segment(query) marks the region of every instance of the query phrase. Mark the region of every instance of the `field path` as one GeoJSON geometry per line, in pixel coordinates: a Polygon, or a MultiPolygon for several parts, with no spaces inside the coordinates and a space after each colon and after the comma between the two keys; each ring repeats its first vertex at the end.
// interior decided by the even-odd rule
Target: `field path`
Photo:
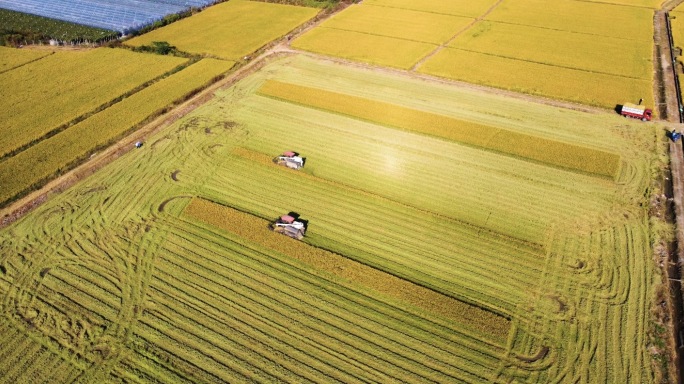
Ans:
{"type": "Polygon", "coordinates": [[[459,31],[447,41],[439,46],[433,51],[420,60],[412,67],[411,67],[410,71],[415,71],[426,61],[438,53],[447,46],[459,36],[466,31],[470,29],[476,24],[481,21],[495,9],[500,5],[503,0],[499,0],[494,4],[486,11],[481,15],[475,19],[469,24],[464,28],[459,31]]]}

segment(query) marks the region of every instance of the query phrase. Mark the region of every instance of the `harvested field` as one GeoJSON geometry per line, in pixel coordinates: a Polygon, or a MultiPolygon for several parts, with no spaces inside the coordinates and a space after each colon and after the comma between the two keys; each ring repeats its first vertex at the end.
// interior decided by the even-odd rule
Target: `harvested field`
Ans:
{"type": "Polygon", "coordinates": [[[298,241],[285,239],[269,229],[269,221],[237,210],[202,199],[193,199],[184,211],[185,215],[235,234],[255,243],[299,260],[319,270],[327,272],[353,283],[357,283],[409,304],[457,322],[465,329],[474,328],[483,335],[490,335],[495,342],[504,343],[509,331],[510,323],[506,318],[464,303],[394,276],[372,268],[339,255],[298,241]]]}
{"type": "Polygon", "coordinates": [[[620,163],[619,155],[523,134],[504,130],[494,127],[433,114],[375,101],[317,89],[273,81],[267,81],[257,93],[286,101],[341,114],[380,124],[438,137],[540,162],[547,164],[600,175],[612,178],[616,176],[620,163]]]}
{"type": "Polygon", "coordinates": [[[17,348],[0,350],[0,363],[14,382],[26,382],[43,373],[34,367],[59,370],[54,382],[231,382],[283,382],[596,383],[653,382],[654,363],[647,334],[657,275],[650,246],[649,197],[655,170],[663,167],[661,126],[626,120],[609,113],[585,113],[423,79],[337,64],[299,54],[275,59],[255,73],[218,92],[211,101],[146,140],[151,144],[132,151],[0,232],[0,329],[17,348]],[[620,155],[620,166],[614,180],[533,162],[449,140],[259,95],[259,89],[268,82],[301,86],[423,112],[620,155]],[[310,221],[304,243],[268,232],[266,219],[296,210],[310,221]],[[306,166],[300,172],[274,165],[269,159],[287,149],[306,154],[306,166]],[[443,301],[419,299],[428,292],[443,301]],[[448,311],[455,302],[464,310],[448,311]],[[472,310],[469,320],[457,317],[472,310]]]}

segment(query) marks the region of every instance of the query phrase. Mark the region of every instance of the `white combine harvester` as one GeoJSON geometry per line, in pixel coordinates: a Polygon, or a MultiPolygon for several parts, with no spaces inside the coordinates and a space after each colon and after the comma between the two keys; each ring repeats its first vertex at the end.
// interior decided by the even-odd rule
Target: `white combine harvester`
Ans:
{"type": "Polygon", "coordinates": [[[291,212],[286,215],[279,217],[271,226],[274,231],[285,235],[298,240],[302,240],[306,232],[308,225],[308,220],[304,220],[299,218],[299,213],[291,212]]]}
{"type": "Polygon", "coordinates": [[[288,151],[282,154],[282,155],[275,158],[273,160],[276,164],[285,166],[289,168],[298,170],[302,168],[306,162],[306,158],[301,157],[298,152],[288,151]]]}

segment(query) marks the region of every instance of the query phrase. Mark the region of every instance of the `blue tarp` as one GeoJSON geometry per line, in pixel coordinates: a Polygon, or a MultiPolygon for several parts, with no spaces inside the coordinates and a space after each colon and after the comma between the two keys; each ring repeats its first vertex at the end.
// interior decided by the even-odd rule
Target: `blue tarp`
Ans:
{"type": "Polygon", "coordinates": [[[167,15],[181,12],[194,7],[203,7],[213,3],[217,0],[52,0],[48,1],[42,0],[0,0],[0,8],[37,15],[41,16],[120,32],[124,34],[141,28],[161,19],[167,15]]]}

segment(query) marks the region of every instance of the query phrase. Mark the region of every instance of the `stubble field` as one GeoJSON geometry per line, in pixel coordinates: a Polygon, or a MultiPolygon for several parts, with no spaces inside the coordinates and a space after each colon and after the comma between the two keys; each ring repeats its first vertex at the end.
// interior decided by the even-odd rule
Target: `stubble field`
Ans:
{"type": "Polygon", "coordinates": [[[58,381],[215,382],[285,381],[290,382],[385,382],[604,383],[653,381],[653,370],[646,333],[656,276],[650,246],[649,199],[654,171],[663,166],[659,127],[625,120],[608,113],[588,114],[385,72],[355,68],[295,55],[276,60],[232,87],[217,92],[215,99],[148,140],[148,146],[130,153],[0,232],[0,326],[19,348],[1,350],[6,382],[44,377],[45,369],[60,368],[58,381]],[[558,145],[617,157],[612,173],[589,172],[491,148],[509,136],[538,138],[540,151],[558,145]],[[482,145],[402,127],[382,115],[399,109],[455,122],[451,131],[474,125],[502,131],[503,135],[482,145]],[[268,84],[285,84],[343,96],[346,113],[268,91],[268,84]],[[267,220],[295,210],[311,221],[303,244],[268,232],[267,220]],[[297,172],[273,165],[270,159],[285,150],[297,150],[308,158],[304,170],[297,172]],[[364,100],[379,107],[373,118],[363,117],[364,100]]]}

